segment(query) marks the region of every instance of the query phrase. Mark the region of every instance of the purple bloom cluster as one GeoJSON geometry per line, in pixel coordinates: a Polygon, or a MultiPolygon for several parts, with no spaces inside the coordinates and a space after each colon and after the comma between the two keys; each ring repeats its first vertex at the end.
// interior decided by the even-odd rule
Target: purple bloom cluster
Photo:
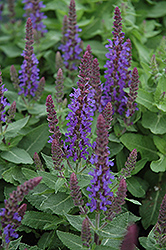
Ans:
{"type": "Polygon", "coordinates": [[[4,92],[7,91],[7,87],[6,89],[5,86],[2,81],[1,70],[0,71],[0,119],[2,122],[6,122],[6,116],[5,111],[6,113],[5,108],[6,106],[10,106],[11,105],[7,102],[7,98],[4,97],[4,92]]]}
{"type": "Polygon", "coordinates": [[[24,58],[23,64],[21,66],[21,70],[19,71],[20,75],[19,78],[20,82],[18,83],[16,79],[17,76],[14,67],[14,65],[11,69],[11,76],[14,81],[15,87],[19,90],[18,95],[23,95],[28,98],[28,102],[29,101],[33,98],[34,100],[38,100],[41,96],[44,89],[45,81],[44,77],[39,80],[39,69],[37,68],[37,64],[39,63],[34,53],[33,44],[34,43],[32,27],[32,23],[30,18],[27,19],[26,28],[26,39],[25,49],[22,54],[24,58]]]}
{"type": "Polygon", "coordinates": [[[108,205],[111,205],[111,201],[110,198],[113,194],[109,186],[112,182],[110,181],[115,177],[111,174],[110,170],[110,166],[113,166],[113,162],[109,160],[108,155],[109,157],[108,142],[108,131],[107,126],[102,114],[100,114],[97,121],[97,136],[95,150],[95,155],[92,156],[91,161],[92,164],[95,164],[95,169],[94,167],[93,172],[88,173],[94,177],[91,181],[91,186],[86,189],[91,193],[89,194],[90,202],[86,204],[88,205],[86,206],[90,206],[90,211],[93,212],[94,210],[99,211],[101,210],[106,211],[108,205]]]}
{"type": "Polygon", "coordinates": [[[17,190],[12,192],[10,195],[9,199],[4,201],[5,204],[5,208],[2,208],[0,214],[2,227],[3,229],[3,233],[5,237],[5,242],[8,244],[10,242],[11,238],[18,238],[18,234],[15,232],[16,230],[20,225],[25,213],[27,205],[23,203],[19,208],[19,202],[23,201],[24,196],[28,194],[30,190],[31,190],[39,184],[42,179],[42,177],[36,177],[27,181],[23,184],[17,187],[17,190]]]}
{"type": "Polygon", "coordinates": [[[108,39],[109,43],[106,47],[110,51],[105,55],[108,59],[105,66],[108,69],[105,71],[105,75],[106,81],[103,87],[103,103],[104,107],[109,101],[112,104],[114,112],[118,112],[121,116],[125,110],[126,106],[127,99],[126,97],[125,88],[129,87],[131,82],[131,70],[130,72],[129,68],[131,65],[131,43],[129,39],[125,42],[124,41],[124,34],[122,31],[122,27],[121,20],[122,20],[120,11],[118,7],[115,8],[114,17],[114,22],[113,41],[109,40],[108,39]]]}
{"type": "Polygon", "coordinates": [[[33,29],[34,29],[41,34],[42,37],[46,31],[47,33],[46,27],[43,23],[42,20],[47,18],[47,17],[42,11],[41,13],[41,8],[45,8],[45,6],[42,1],[38,0],[23,0],[22,3],[25,3],[24,10],[26,10],[26,13],[23,15],[26,17],[30,17],[32,21],[33,29]]]}
{"type": "Polygon", "coordinates": [[[81,55],[82,50],[81,45],[81,40],[78,36],[78,32],[82,31],[80,30],[76,24],[76,16],[75,1],[73,0],[70,1],[69,10],[69,14],[68,19],[66,15],[64,21],[65,28],[63,29],[65,33],[63,38],[62,43],[59,48],[63,53],[62,58],[63,56],[65,67],[70,71],[77,70],[79,61],[81,58],[80,53],[81,55]]]}
{"type": "Polygon", "coordinates": [[[68,105],[68,108],[72,111],[67,115],[67,120],[69,120],[67,132],[65,135],[68,138],[66,138],[64,147],[67,153],[67,158],[72,157],[73,157],[74,162],[75,161],[82,158],[86,160],[87,159],[87,155],[89,155],[88,148],[91,147],[90,139],[88,138],[91,132],[91,125],[93,118],[93,111],[92,109],[94,101],[93,100],[93,93],[92,93],[87,80],[87,82],[82,88],[75,89],[74,87],[74,93],[69,94],[71,95],[69,96],[74,98],[71,100],[71,104],[68,105]]]}

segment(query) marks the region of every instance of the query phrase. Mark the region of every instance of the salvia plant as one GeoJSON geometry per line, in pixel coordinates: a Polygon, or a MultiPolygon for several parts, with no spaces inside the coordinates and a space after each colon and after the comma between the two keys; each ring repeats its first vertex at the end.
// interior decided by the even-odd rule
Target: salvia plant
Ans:
{"type": "Polygon", "coordinates": [[[0,2],[0,107],[0,225],[0,249],[7,250],[46,250],[67,249],[76,250],[86,249],[93,250],[140,250],[145,249],[149,250],[166,249],[166,185],[165,181],[166,149],[166,50],[165,25],[166,5],[165,1],[122,0],[114,1],[101,1],[79,0],[61,1],[32,0],[14,1],[0,2]]]}

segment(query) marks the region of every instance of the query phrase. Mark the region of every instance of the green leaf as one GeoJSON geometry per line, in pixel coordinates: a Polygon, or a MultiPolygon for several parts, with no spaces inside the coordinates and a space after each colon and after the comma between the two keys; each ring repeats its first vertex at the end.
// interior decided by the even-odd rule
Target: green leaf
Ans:
{"type": "Polygon", "coordinates": [[[129,222],[129,213],[128,212],[124,213],[123,213],[114,218],[114,219],[102,229],[97,230],[97,234],[101,235],[99,236],[106,238],[102,240],[102,243],[103,245],[112,247],[114,249],[119,249],[119,247],[123,239],[126,232],[127,227],[129,222]]]}
{"type": "Polygon", "coordinates": [[[158,136],[153,136],[154,143],[159,151],[163,154],[165,155],[166,153],[166,135],[163,135],[162,138],[158,136]]]}
{"type": "Polygon", "coordinates": [[[35,152],[39,153],[43,148],[45,145],[47,141],[49,136],[48,125],[49,124],[43,124],[33,129],[20,141],[19,146],[25,150],[26,150],[26,152],[30,154],[30,155],[32,158],[35,152]]]}
{"type": "Polygon", "coordinates": [[[55,188],[54,186],[55,190],[55,195],[63,185],[65,182],[66,184],[67,179],[66,181],[66,178],[58,178],[55,184],[55,188]]]}
{"type": "Polygon", "coordinates": [[[24,243],[20,243],[19,248],[19,250],[25,250],[26,247],[27,249],[28,250],[41,250],[43,249],[36,246],[30,246],[24,243]]]}
{"type": "Polygon", "coordinates": [[[10,124],[9,125],[5,133],[5,138],[8,139],[6,138],[11,138],[15,137],[18,133],[27,123],[29,119],[29,116],[26,117],[15,122],[13,122],[10,124]]]}
{"type": "MultiPolygon", "coordinates": [[[[156,173],[154,176],[156,184],[151,184],[153,188],[149,189],[148,194],[146,197],[146,199],[142,200],[142,206],[139,207],[140,213],[141,218],[142,216],[142,224],[145,229],[146,229],[151,225],[155,225],[157,221],[158,216],[161,203],[164,196],[166,192],[166,185],[165,178],[164,176],[164,181],[160,182],[162,181],[159,178],[159,174],[157,177],[156,173]]],[[[153,179],[152,178],[148,173],[148,178],[149,178],[153,179]]]]}
{"type": "Polygon", "coordinates": [[[136,164],[135,168],[131,173],[131,175],[135,175],[136,174],[141,170],[143,169],[148,160],[147,158],[144,158],[136,162],[136,164]]]}
{"type": "Polygon", "coordinates": [[[84,249],[84,247],[82,245],[81,237],[78,236],[70,233],[59,231],[57,231],[57,234],[59,238],[63,243],[63,244],[69,248],[69,249],[74,250],[84,249]]]}
{"type": "Polygon", "coordinates": [[[166,2],[164,1],[159,1],[161,2],[156,2],[156,4],[148,9],[147,16],[147,17],[151,18],[155,18],[162,17],[166,15],[166,2]]]}
{"type": "Polygon", "coordinates": [[[160,159],[156,161],[152,161],[150,165],[151,170],[157,173],[160,172],[165,172],[166,168],[166,156],[160,153],[158,153],[160,157],[160,159]]]}
{"type": "Polygon", "coordinates": [[[113,142],[109,142],[109,145],[108,143],[110,150],[110,157],[114,157],[113,156],[118,154],[123,148],[124,146],[120,143],[113,142]]]}
{"type": "Polygon", "coordinates": [[[57,175],[52,174],[52,173],[41,171],[37,171],[38,175],[43,177],[42,182],[44,182],[46,186],[47,186],[51,189],[57,190],[55,189],[57,180],[61,179],[60,180],[62,179],[60,178],[58,178],[58,172],[57,175]]]}
{"type": "Polygon", "coordinates": [[[23,174],[26,178],[28,180],[39,176],[38,173],[35,172],[35,171],[28,168],[23,168],[21,169],[23,174]]]}
{"type": "Polygon", "coordinates": [[[53,161],[51,156],[48,156],[43,153],[41,153],[42,156],[46,164],[47,168],[51,171],[55,170],[54,169],[54,166],[53,161]]]}
{"type": "Polygon", "coordinates": [[[11,240],[8,248],[8,250],[17,250],[19,245],[20,245],[20,243],[22,236],[17,239],[12,241],[11,240]]]}
{"type": "Polygon", "coordinates": [[[25,178],[23,175],[20,167],[18,166],[13,166],[7,170],[2,174],[3,178],[6,182],[9,182],[15,185],[18,185],[18,180],[21,184],[22,183],[27,180],[25,178]]]}
{"type": "Polygon", "coordinates": [[[138,91],[138,95],[136,100],[137,102],[138,103],[142,105],[148,109],[149,110],[153,112],[157,112],[158,110],[154,105],[154,99],[153,94],[148,92],[144,90],[139,88],[138,91]]]}
{"type": "Polygon", "coordinates": [[[0,46],[0,50],[4,51],[2,52],[6,54],[8,58],[14,58],[20,56],[21,56],[22,50],[15,45],[11,43],[12,44],[8,43],[6,44],[8,45],[2,45],[0,46]]]}
{"type": "Polygon", "coordinates": [[[160,113],[153,113],[148,111],[144,113],[143,114],[142,121],[142,125],[146,128],[150,129],[152,133],[157,134],[165,134],[166,132],[166,125],[165,127],[166,121],[166,115],[164,115],[160,113]]]}
{"type": "Polygon", "coordinates": [[[3,152],[0,154],[2,158],[8,161],[19,164],[20,163],[28,164],[32,164],[33,162],[32,158],[30,156],[25,150],[20,148],[15,147],[6,152],[3,152]]]}
{"type": "Polygon", "coordinates": [[[73,215],[65,214],[66,217],[70,224],[79,231],[81,232],[82,228],[82,223],[85,218],[80,215],[73,215]]]}
{"type": "Polygon", "coordinates": [[[22,221],[20,222],[24,225],[37,229],[43,229],[46,225],[49,226],[49,224],[58,224],[60,220],[59,219],[56,215],[52,215],[47,213],[32,211],[28,211],[30,212],[26,212],[22,221]]]}
{"type": "Polygon", "coordinates": [[[40,249],[45,249],[50,246],[51,242],[54,241],[55,241],[55,231],[51,231],[53,232],[46,232],[43,234],[42,235],[39,240],[38,243],[38,247],[42,248],[40,249]]]}
{"type": "Polygon", "coordinates": [[[139,201],[131,199],[126,198],[124,199],[136,205],[140,205],[138,206],[142,205],[139,201]]]}
{"type": "Polygon", "coordinates": [[[125,133],[127,134],[122,135],[120,139],[123,144],[131,151],[135,148],[136,148],[138,153],[139,151],[142,157],[142,158],[146,158],[149,160],[156,160],[158,159],[157,150],[154,144],[152,139],[148,136],[144,136],[139,134],[129,133],[125,133]]]}
{"type": "Polygon", "coordinates": [[[145,195],[145,191],[142,186],[141,183],[142,179],[134,176],[133,177],[126,179],[127,184],[127,188],[128,190],[133,196],[138,197],[143,197],[145,195]]]}

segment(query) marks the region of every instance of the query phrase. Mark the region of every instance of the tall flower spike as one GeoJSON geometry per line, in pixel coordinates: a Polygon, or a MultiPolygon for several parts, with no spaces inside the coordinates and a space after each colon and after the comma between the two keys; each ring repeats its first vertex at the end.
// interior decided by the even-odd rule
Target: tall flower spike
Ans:
{"type": "Polygon", "coordinates": [[[70,194],[73,199],[74,205],[77,206],[81,206],[85,203],[84,202],[82,198],[82,194],[79,185],[78,187],[78,182],[76,174],[73,172],[70,177],[70,188],[71,192],[70,194]]]}
{"type": "MultiPolygon", "coordinates": [[[[76,70],[77,70],[79,62],[81,58],[81,56],[80,56],[82,51],[81,44],[81,40],[78,36],[78,32],[82,31],[80,30],[76,24],[77,24],[76,17],[75,0],[71,0],[69,6],[68,22],[66,34],[63,34],[63,42],[60,46],[59,48],[62,52],[63,53],[62,58],[63,56],[65,66],[70,72],[76,70]]],[[[66,28],[64,28],[64,32],[63,33],[65,32],[66,28]]]]}
{"type": "Polygon", "coordinates": [[[37,89],[36,90],[34,100],[36,101],[40,100],[41,97],[43,93],[45,85],[45,79],[46,78],[42,77],[39,82],[38,85],[37,89]]]}
{"type": "Polygon", "coordinates": [[[67,153],[67,157],[73,157],[74,162],[75,161],[82,158],[86,160],[89,153],[89,149],[88,149],[91,145],[89,137],[91,132],[91,126],[93,118],[94,102],[94,92],[89,85],[89,71],[91,70],[90,61],[89,63],[90,54],[86,51],[81,61],[79,75],[79,79],[77,83],[79,89],[74,89],[74,93],[70,93],[70,97],[74,97],[68,107],[71,111],[67,116],[67,120],[69,120],[68,127],[66,135],[67,139],[65,141],[65,148],[67,153]]]}
{"type": "Polygon", "coordinates": [[[160,208],[157,222],[154,229],[155,237],[157,241],[160,245],[162,247],[166,246],[166,236],[165,238],[166,232],[166,195],[165,195],[162,201],[160,208]]]}
{"type": "Polygon", "coordinates": [[[1,122],[6,122],[6,117],[5,110],[6,106],[10,106],[11,105],[7,102],[7,98],[4,97],[4,92],[8,91],[7,90],[7,87],[6,89],[4,83],[3,85],[2,77],[1,68],[0,71],[0,118],[1,122]]]}
{"type": "Polygon", "coordinates": [[[1,222],[3,230],[3,235],[4,233],[6,243],[8,244],[12,238],[18,238],[18,233],[17,235],[16,230],[20,225],[22,220],[25,212],[26,210],[26,204],[21,205],[20,208],[18,204],[23,200],[24,196],[28,194],[30,190],[31,190],[39,184],[42,179],[42,177],[36,177],[27,181],[23,184],[17,187],[17,190],[12,192],[9,196],[10,196],[9,199],[4,201],[5,205],[5,208],[2,208],[1,213],[0,211],[1,222]]]}
{"type": "Polygon", "coordinates": [[[134,223],[133,225],[130,225],[127,230],[127,234],[125,235],[124,239],[120,248],[120,250],[133,250],[135,249],[135,245],[137,242],[137,238],[138,232],[137,227],[134,223]]]}
{"type": "Polygon", "coordinates": [[[56,91],[55,96],[57,103],[62,103],[62,99],[64,95],[63,90],[63,81],[64,83],[63,73],[61,68],[59,68],[57,75],[57,77],[55,83],[55,89],[56,91]]]}
{"type": "Polygon", "coordinates": [[[91,240],[92,240],[91,237],[90,227],[89,222],[87,218],[86,217],[83,221],[82,226],[81,235],[81,239],[83,242],[83,246],[87,247],[89,248],[91,240]]]}
{"type": "Polygon", "coordinates": [[[121,13],[118,7],[115,8],[114,16],[113,37],[113,41],[109,40],[108,39],[109,43],[106,47],[109,51],[106,55],[108,59],[105,66],[107,69],[105,73],[106,82],[104,83],[103,90],[103,95],[102,100],[104,107],[109,101],[112,104],[114,112],[118,112],[121,116],[125,110],[126,106],[126,97],[125,88],[129,87],[131,82],[131,72],[129,68],[131,64],[131,43],[128,39],[125,43],[124,40],[124,33],[122,32],[121,13]]]}
{"type": "Polygon", "coordinates": [[[129,92],[127,98],[126,108],[127,108],[126,114],[126,118],[124,120],[127,125],[132,125],[133,123],[131,122],[131,118],[135,112],[135,111],[139,109],[135,106],[137,106],[137,103],[135,102],[138,92],[137,92],[139,84],[139,80],[138,71],[136,67],[133,70],[132,75],[132,79],[131,83],[129,87],[129,92]]]}
{"type": "Polygon", "coordinates": [[[53,134],[50,137],[49,135],[50,141],[49,139],[48,143],[52,143],[53,139],[55,139],[59,141],[59,140],[61,136],[60,129],[59,131],[59,126],[57,126],[58,122],[57,115],[55,109],[54,102],[53,104],[52,96],[50,95],[48,95],[46,99],[46,104],[47,118],[49,125],[49,132],[53,134]]]}
{"type": "Polygon", "coordinates": [[[38,34],[40,34],[40,36],[44,36],[45,35],[43,34],[47,32],[46,26],[43,24],[42,20],[47,18],[47,17],[42,11],[41,13],[41,8],[45,8],[45,6],[42,1],[38,0],[23,0],[22,3],[25,3],[24,10],[26,10],[26,13],[23,15],[26,17],[30,17],[32,21],[33,29],[37,31],[38,34]]]}
{"type": "Polygon", "coordinates": [[[102,114],[106,122],[106,126],[108,129],[108,131],[111,127],[111,123],[113,119],[112,116],[113,112],[112,108],[112,104],[109,102],[108,102],[103,111],[102,114]]]}
{"type": "Polygon", "coordinates": [[[38,154],[36,153],[38,152],[35,152],[33,158],[36,169],[37,170],[45,171],[44,170],[44,168],[42,163],[40,159],[38,154]]]}
{"type": "Polygon", "coordinates": [[[16,111],[16,103],[14,100],[10,107],[8,111],[7,122],[8,123],[9,123],[13,120],[11,119],[14,119],[16,111]]]}
{"type": "Polygon", "coordinates": [[[14,0],[8,0],[8,9],[10,14],[9,15],[11,24],[12,23],[16,22],[15,21],[14,17],[16,13],[15,12],[15,7],[14,0]]]}
{"type": "Polygon", "coordinates": [[[116,196],[114,197],[110,197],[110,199],[112,203],[109,207],[105,214],[106,214],[106,219],[112,221],[115,216],[121,212],[121,206],[125,203],[125,199],[127,190],[127,186],[125,180],[126,179],[121,179],[119,185],[117,193],[116,191],[116,196]]]}
{"type": "Polygon", "coordinates": [[[51,150],[52,158],[55,169],[61,171],[63,169],[64,165],[61,165],[61,163],[63,159],[63,152],[60,144],[58,140],[54,139],[53,139],[51,147],[51,150]]]}
{"type": "Polygon", "coordinates": [[[11,80],[15,89],[19,91],[21,90],[20,86],[19,85],[20,83],[18,75],[16,70],[13,64],[10,69],[10,72],[11,80]]]}
{"type": "Polygon", "coordinates": [[[33,41],[32,23],[30,18],[27,19],[26,28],[26,40],[25,49],[22,54],[22,55],[24,58],[23,65],[22,63],[21,70],[18,72],[20,73],[19,80],[20,78],[20,83],[19,85],[21,89],[18,94],[21,95],[23,94],[26,97],[28,97],[28,101],[30,101],[35,95],[38,87],[38,83],[39,75],[38,77],[39,69],[37,68],[37,64],[39,63],[34,53],[33,47],[34,39],[33,41]]]}
{"type": "Polygon", "coordinates": [[[55,67],[58,72],[59,68],[61,68],[62,70],[63,66],[63,61],[61,55],[59,51],[57,51],[55,57],[55,67]]]}
{"type": "Polygon", "coordinates": [[[110,196],[114,195],[113,194],[110,189],[108,185],[112,183],[111,180],[115,177],[111,174],[110,170],[110,166],[113,166],[113,162],[109,160],[108,155],[109,157],[108,142],[108,132],[105,121],[102,114],[100,114],[97,121],[97,133],[96,146],[94,150],[95,151],[95,155],[93,155],[91,159],[91,163],[95,165],[95,167],[92,172],[88,173],[94,178],[91,181],[91,186],[86,189],[91,193],[89,194],[90,202],[86,205],[90,207],[90,211],[93,212],[94,210],[98,211],[102,210],[105,211],[107,210],[107,206],[111,205],[110,196]]]}
{"type": "Polygon", "coordinates": [[[132,170],[136,169],[135,168],[137,157],[137,150],[135,149],[133,149],[131,153],[130,153],[128,158],[127,159],[126,164],[125,162],[125,166],[126,167],[122,168],[121,173],[122,174],[121,178],[123,178],[123,176],[126,177],[130,177],[131,175],[132,170]]]}

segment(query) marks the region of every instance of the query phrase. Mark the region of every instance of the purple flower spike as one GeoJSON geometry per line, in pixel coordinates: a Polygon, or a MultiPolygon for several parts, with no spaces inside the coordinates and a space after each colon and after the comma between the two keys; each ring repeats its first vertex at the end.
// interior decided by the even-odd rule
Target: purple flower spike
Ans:
{"type": "Polygon", "coordinates": [[[50,141],[49,139],[48,143],[52,143],[53,139],[55,139],[59,141],[59,140],[61,136],[60,129],[59,131],[59,126],[57,126],[58,122],[57,115],[55,109],[54,102],[53,104],[52,96],[50,95],[48,95],[46,101],[46,108],[47,106],[46,110],[48,114],[47,115],[48,118],[47,118],[49,125],[49,132],[53,134],[50,137],[49,135],[50,141]]]}
{"type": "Polygon", "coordinates": [[[106,55],[107,59],[105,67],[108,69],[105,71],[105,75],[106,81],[103,87],[103,96],[102,100],[104,107],[109,101],[112,104],[114,112],[118,112],[121,116],[125,110],[127,98],[126,97],[125,88],[129,87],[131,82],[131,71],[128,69],[131,65],[131,43],[129,39],[125,42],[124,41],[124,34],[122,31],[122,25],[121,20],[122,20],[120,11],[118,7],[115,8],[114,17],[114,23],[113,30],[114,28],[113,35],[113,41],[109,40],[108,39],[109,43],[106,47],[109,51],[106,55]]]}
{"type": "Polygon", "coordinates": [[[22,54],[22,55],[24,58],[23,65],[22,63],[21,70],[18,72],[20,73],[19,80],[20,78],[20,82],[19,86],[21,90],[20,90],[18,94],[21,95],[23,94],[26,98],[27,96],[29,100],[33,97],[34,97],[38,87],[38,83],[39,75],[38,77],[39,70],[37,67],[38,61],[35,55],[33,50],[33,46],[34,40],[33,41],[32,23],[30,18],[27,19],[26,28],[26,40],[25,49],[22,54]]]}
{"type": "Polygon", "coordinates": [[[135,101],[137,96],[137,92],[139,84],[139,80],[138,71],[136,67],[133,70],[132,75],[132,79],[131,83],[129,87],[129,92],[127,96],[127,100],[126,107],[127,109],[126,114],[126,118],[124,120],[127,125],[132,125],[133,123],[131,122],[131,118],[134,114],[137,109],[138,111],[137,104],[135,101]]]}
{"type": "Polygon", "coordinates": [[[165,238],[166,232],[166,195],[165,195],[162,201],[160,208],[157,222],[154,229],[155,237],[157,241],[160,245],[160,247],[165,247],[166,245],[166,236],[165,238]]]}
{"type": "Polygon", "coordinates": [[[26,210],[27,204],[22,204],[19,208],[19,203],[23,200],[24,196],[28,194],[31,190],[39,184],[42,179],[42,177],[36,177],[27,181],[23,184],[17,187],[17,190],[8,195],[10,196],[9,199],[4,201],[5,205],[5,208],[2,208],[0,212],[1,222],[3,230],[3,234],[5,235],[5,240],[7,244],[9,243],[12,238],[18,238],[19,235],[16,233],[16,229],[21,225],[21,221],[23,218],[26,210]]]}
{"type": "Polygon", "coordinates": [[[62,43],[59,48],[62,52],[63,54],[62,56],[64,60],[65,67],[70,71],[76,70],[78,69],[78,65],[81,58],[82,48],[81,44],[81,40],[78,36],[78,32],[80,32],[81,31],[76,24],[77,24],[76,17],[75,1],[73,0],[70,1],[69,10],[68,20],[66,16],[65,16],[64,20],[63,31],[63,36],[62,43]]]}
{"type": "Polygon", "coordinates": [[[36,169],[37,170],[45,171],[44,170],[44,168],[39,156],[37,152],[35,152],[33,158],[36,169]]]}
{"type": "Polygon", "coordinates": [[[60,143],[57,141],[59,140],[53,139],[51,147],[52,158],[55,169],[61,171],[63,169],[64,165],[61,165],[61,163],[63,159],[63,153],[60,143]]]}
{"type": "Polygon", "coordinates": [[[131,175],[132,170],[134,170],[136,165],[137,155],[137,150],[135,149],[133,149],[131,153],[130,153],[128,158],[127,159],[126,163],[125,161],[125,166],[126,167],[122,168],[121,173],[122,174],[121,178],[126,177],[130,177],[131,175]]]}
{"type": "Polygon", "coordinates": [[[42,1],[38,0],[23,0],[22,3],[25,3],[24,10],[26,10],[26,14],[23,15],[26,17],[30,17],[32,21],[33,29],[37,31],[41,36],[44,36],[44,32],[45,34],[47,31],[46,27],[43,23],[42,20],[47,18],[47,17],[42,11],[41,13],[41,8],[45,8],[45,6],[42,1]]]}
{"type": "Polygon", "coordinates": [[[82,206],[84,203],[82,198],[82,194],[79,186],[78,185],[77,177],[75,173],[73,172],[70,177],[70,188],[71,192],[70,194],[73,199],[74,205],[77,206],[82,206]]]}
{"type": "Polygon", "coordinates": [[[1,70],[0,71],[0,118],[1,122],[6,122],[6,118],[5,109],[6,106],[10,106],[11,105],[7,102],[7,98],[4,97],[4,92],[8,91],[7,90],[5,87],[5,86],[2,81],[1,70]]]}
{"type": "Polygon", "coordinates": [[[82,226],[81,235],[81,239],[83,242],[83,246],[90,248],[89,247],[91,246],[89,245],[92,239],[91,238],[91,234],[89,222],[87,218],[86,217],[83,221],[82,226]]]}
{"type": "Polygon", "coordinates": [[[108,155],[109,157],[108,144],[108,132],[105,121],[102,114],[100,114],[97,121],[97,135],[95,151],[95,155],[93,155],[91,159],[91,163],[96,165],[95,166],[93,170],[95,171],[88,173],[94,177],[91,181],[91,186],[86,189],[91,193],[89,194],[90,202],[86,204],[88,205],[86,206],[90,206],[90,211],[93,212],[94,210],[99,211],[101,210],[106,211],[108,206],[112,205],[111,204],[110,198],[113,194],[110,189],[108,185],[112,183],[111,180],[115,177],[111,174],[110,170],[110,166],[113,166],[113,162],[109,160],[108,155]]]}
{"type": "Polygon", "coordinates": [[[64,81],[63,72],[61,68],[59,68],[57,75],[57,77],[55,83],[55,88],[56,92],[55,96],[57,103],[62,103],[63,97],[64,96],[63,89],[63,83],[64,81]]]}
{"type": "Polygon", "coordinates": [[[115,196],[110,197],[110,200],[112,203],[109,207],[105,214],[106,214],[106,219],[112,221],[115,216],[120,213],[122,209],[121,210],[121,206],[125,203],[126,194],[127,190],[127,187],[125,179],[121,179],[119,185],[117,193],[116,191],[116,196],[114,197],[115,196]]]}

